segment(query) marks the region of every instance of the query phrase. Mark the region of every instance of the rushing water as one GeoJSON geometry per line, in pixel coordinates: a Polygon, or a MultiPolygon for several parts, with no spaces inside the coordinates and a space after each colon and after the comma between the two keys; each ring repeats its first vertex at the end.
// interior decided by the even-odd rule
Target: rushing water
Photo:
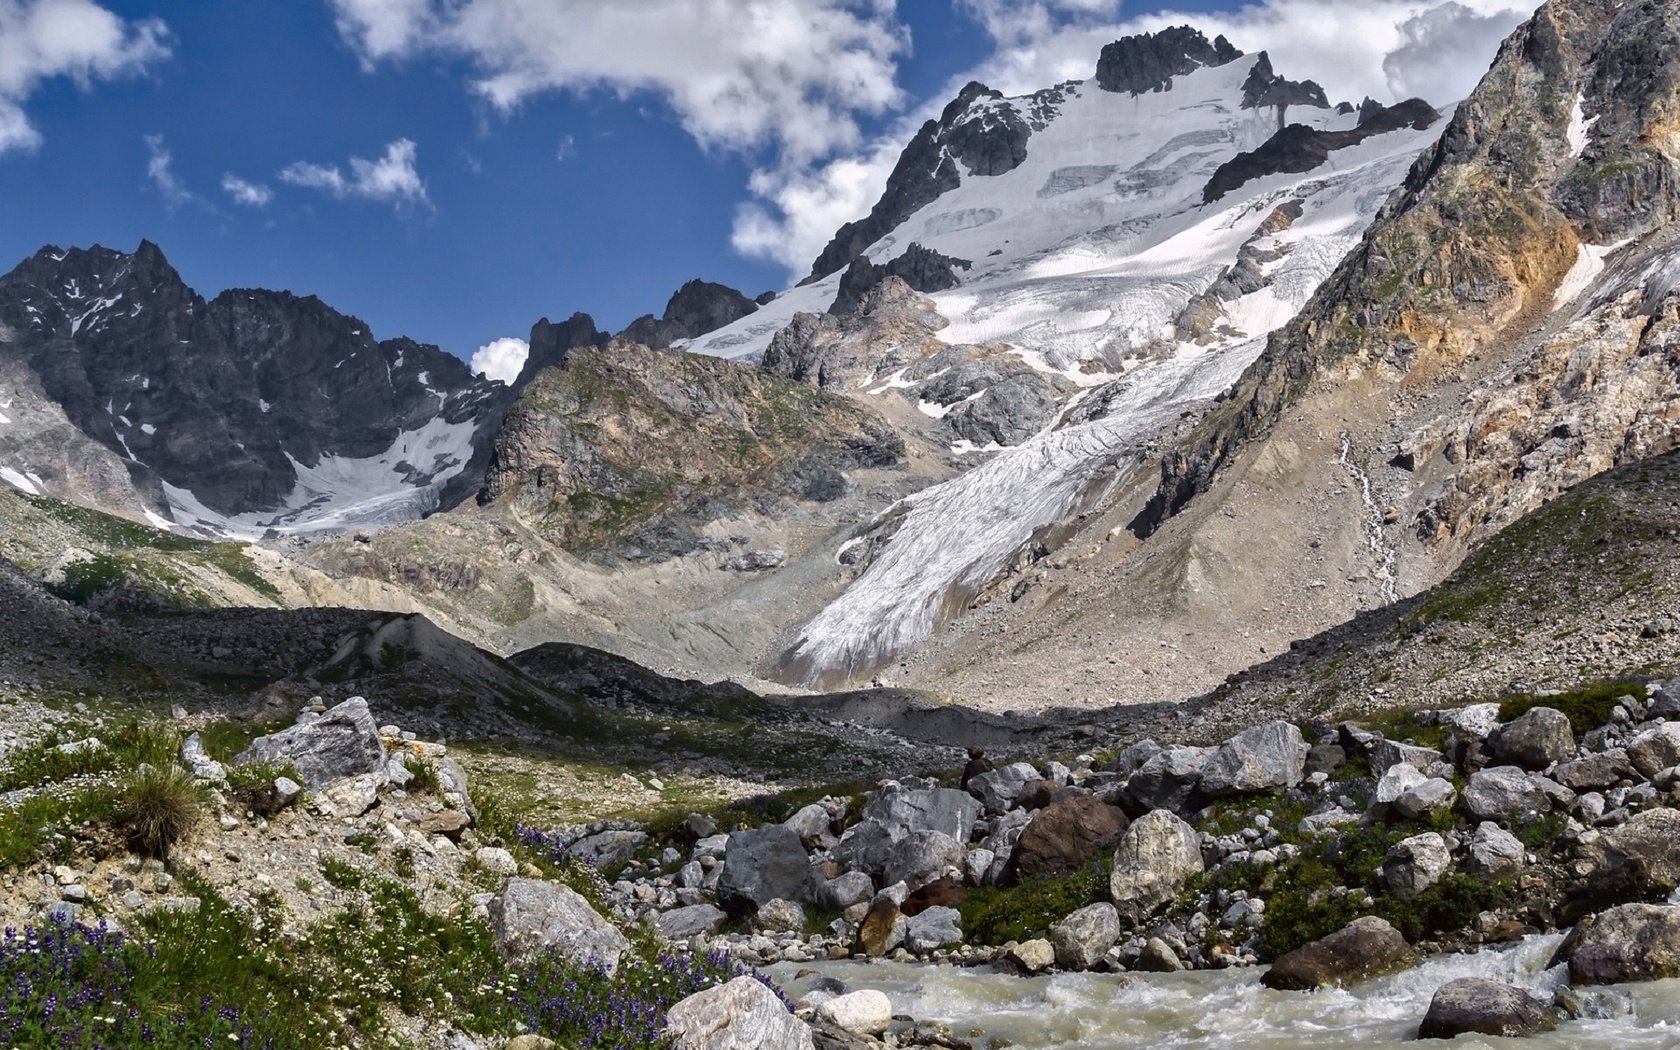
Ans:
{"type": "MultiPolygon", "coordinates": [[[[1328,989],[1310,993],[1272,991],[1259,985],[1260,968],[1171,974],[1067,974],[1027,979],[980,969],[888,963],[843,962],[818,964],[819,973],[842,980],[849,991],[874,987],[890,996],[896,1013],[947,1024],[961,1037],[997,1037],[1017,1047],[1065,1050],[1174,1050],[1338,1048],[1418,1048],[1416,1030],[1437,987],[1454,978],[1477,975],[1516,984],[1548,999],[1566,981],[1563,967],[1545,968],[1562,937],[1532,937],[1509,947],[1470,955],[1437,957],[1408,972],[1346,990],[1328,989]]],[[[1563,1022],[1556,1032],[1522,1040],[1464,1036],[1450,1044],[1455,1048],[1523,1047],[1529,1050],[1560,1050],[1591,1047],[1673,1050],[1680,1047],[1680,980],[1581,991],[1598,1019],[1563,1022]]],[[[811,978],[794,979],[801,968],[787,964],[772,970],[795,998],[811,985],[811,978]]]]}

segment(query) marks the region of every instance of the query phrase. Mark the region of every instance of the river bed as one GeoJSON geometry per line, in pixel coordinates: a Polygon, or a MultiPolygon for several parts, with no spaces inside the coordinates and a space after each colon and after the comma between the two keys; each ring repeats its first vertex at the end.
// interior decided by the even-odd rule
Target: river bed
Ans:
{"type": "MultiPolygon", "coordinates": [[[[1563,936],[1530,937],[1507,947],[1466,955],[1434,957],[1413,970],[1346,990],[1326,989],[1310,993],[1273,991],[1259,985],[1262,968],[1168,974],[1070,974],[1025,978],[981,968],[856,961],[777,966],[770,972],[795,999],[813,984],[814,977],[794,978],[806,969],[843,981],[848,991],[873,988],[888,994],[896,1013],[943,1023],[981,1048],[991,1036],[1026,1050],[1215,1050],[1297,1050],[1303,1048],[1417,1049],[1416,1032],[1437,987],[1457,977],[1480,976],[1513,983],[1547,999],[1566,982],[1565,967],[1545,968],[1563,936]]],[[[1596,1019],[1563,1022],[1555,1032],[1523,1040],[1465,1036],[1449,1044],[1456,1048],[1524,1047],[1528,1050],[1573,1050],[1590,1047],[1672,1050],[1680,1047],[1680,980],[1579,990],[1596,1019]]]]}

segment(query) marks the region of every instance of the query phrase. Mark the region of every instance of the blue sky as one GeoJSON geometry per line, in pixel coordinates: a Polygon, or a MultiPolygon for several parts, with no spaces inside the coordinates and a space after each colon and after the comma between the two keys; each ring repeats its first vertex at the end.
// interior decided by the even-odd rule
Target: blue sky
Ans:
{"type": "Polygon", "coordinates": [[[910,130],[971,75],[1013,92],[1091,73],[1101,42],[1125,31],[1191,18],[1252,51],[1268,46],[1283,72],[1325,80],[1333,96],[1387,95],[1447,78],[1470,85],[1521,11],[1500,0],[1272,0],[1268,3],[1119,3],[1112,0],[297,0],[277,3],[167,2],[163,0],[0,0],[0,270],[47,244],[132,248],[142,237],[157,241],[188,282],[208,297],[226,287],[263,286],[314,295],[369,322],[378,336],[410,335],[464,356],[499,336],[524,336],[535,318],[584,310],[615,330],[696,275],[756,292],[785,287],[839,223],[866,211],[910,130]]]}

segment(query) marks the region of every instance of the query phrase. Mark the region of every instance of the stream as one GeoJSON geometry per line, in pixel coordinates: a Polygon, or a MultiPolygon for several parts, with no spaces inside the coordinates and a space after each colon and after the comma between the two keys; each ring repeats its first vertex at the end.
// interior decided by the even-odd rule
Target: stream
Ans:
{"type": "MultiPolygon", "coordinates": [[[[771,974],[797,999],[819,974],[841,980],[849,991],[873,987],[889,995],[895,1013],[943,1023],[981,1047],[988,1036],[1020,1048],[1071,1050],[1122,1050],[1126,1048],[1280,1050],[1358,1047],[1368,1050],[1419,1046],[1415,1033],[1438,986],[1464,976],[1486,977],[1517,985],[1547,999],[1566,982],[1565,967],[1545,968],[1563,937],[1547,934],[1470,955],[1436,956],[1410,971],[1345,990],[1325,989],[1310,993],[1273,991],[1259,985],[1262,968],[1168,974],[1063,974],[1029,979],[983,969],[884,962],[847,961],[772,967],[771,974]]],[[[1680,1046],[1680,979],[1579,991],[1594,1019],[1562,1022],[1555,1032],[1521,1040],[1468,1036],[1451,1042],[1452,1047],[1505,1047],[1550,1050],[1602,1047],[1672,1050],[1680,1046]]]]}

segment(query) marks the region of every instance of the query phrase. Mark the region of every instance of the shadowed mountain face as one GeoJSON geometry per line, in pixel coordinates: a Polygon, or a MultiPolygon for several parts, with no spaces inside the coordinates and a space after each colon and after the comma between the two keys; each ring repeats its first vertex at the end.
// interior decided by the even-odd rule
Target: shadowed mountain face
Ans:
{"type": "Polygon", "coordinates": [[[264,290],[228,290],[209,302],[185,285],[155,245],[144,241],[135,252],[45,248],[0,279],[0,357],[27,367],[76,428],[123,459],[135,484],[153,507],[184,523],[255,535],[267,530],[310,531],[313,523],[339,514],[343,525],[412,515],[450,505],[475,490],[505,398],[504,387],[474,378],[462,361],[434,347],[404,339],[375,340],[367,325],[312,298],[264,290]]]}

